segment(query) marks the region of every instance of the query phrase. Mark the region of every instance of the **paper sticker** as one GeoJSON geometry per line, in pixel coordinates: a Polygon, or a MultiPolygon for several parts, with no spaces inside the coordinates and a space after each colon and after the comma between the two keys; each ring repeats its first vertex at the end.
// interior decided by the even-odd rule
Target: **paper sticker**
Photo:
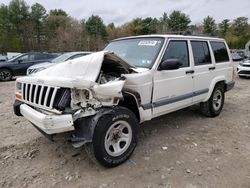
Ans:
{"type": "Polygon", "coordinates": [[[145,40],[141,41],[137,44],[140,46],[155,46],[157,43],[157,41],[148,40],[145,40]]]}

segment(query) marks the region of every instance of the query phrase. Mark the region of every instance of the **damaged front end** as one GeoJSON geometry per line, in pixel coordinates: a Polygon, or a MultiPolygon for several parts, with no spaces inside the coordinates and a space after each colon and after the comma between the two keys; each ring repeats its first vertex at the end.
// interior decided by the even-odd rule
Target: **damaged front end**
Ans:
{"type": "Polygon", "coordinates": [[[37,73],[28,77],[18,78],[16,82],[16,100],[19,103],[14,108],[17,115],[22,115],[25,117],[41,131],[49,135],[75,130],[71,139],[75,146],[79,146],[87,142],[91,142],[95,122],[103,114],[113,110],[110,107],[116,106],[123,97],[122,92],[126,79],[124,75],[131,73],[134,67],[124,61],[114,54],[109,52],[99,52],[59,64],[37,73]]]}

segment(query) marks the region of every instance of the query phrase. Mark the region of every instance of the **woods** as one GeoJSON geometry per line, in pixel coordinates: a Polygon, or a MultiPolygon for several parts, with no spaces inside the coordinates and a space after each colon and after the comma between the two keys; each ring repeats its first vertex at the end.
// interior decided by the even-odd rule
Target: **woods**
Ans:
{"type": "Polygon", "coordinates": [[[186,31],[199,35],[203,34],[222,37],[226,39],[231,48],[244,48],[245,43],[250,40],[250,26],[246,17],[238,17],[233,20],[225,19],[220,23],[216,23],[214,17],[208,16],[201,21],[201,23],[193,24],[189,16],[184,13],[179,11],[175,11],[168,13],[164,12],[160,18],[146,17],[148,18],[136,18],[122,25],[117,26],[113,23],[106,24],[101,17],[97,15],[93,15],[86,19],[84,18],[78,20],[67,14],[64,10],[56,9],[48,11],[41,4],[37,3],[29,6],[24,0],[12,0],[8,5],[0,4],[0,53],[5,53],[8,51],[16,51],[20,52],[31,51],[38,51],[59,52],[85,50],[86,51],[94,51],[101,50],[111,39],[133,35],[154,34],[159,33],[163,34],[168,33],[180,33],[186,31]]]}

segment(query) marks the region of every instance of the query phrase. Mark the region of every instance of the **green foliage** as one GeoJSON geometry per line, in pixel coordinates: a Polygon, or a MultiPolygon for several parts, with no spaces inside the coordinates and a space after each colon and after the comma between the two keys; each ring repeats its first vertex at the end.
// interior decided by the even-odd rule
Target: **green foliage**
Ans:
{"type": "Polygon", "coordinates": [[[229,22],[231,21],[229,19],[225,19],[220,23],[219,24],[219,34],[224,37],[227,33],[229,30],[230,26],[229,22]]]}
{"type": "Polygon", "coordinates": [[[215,21],[213,17],[207,16],[208,17],[204,18],[203,23],[203,33],[213,35],[215,35],[216,31],[216,25],[215,21]]]}
{"type": "Polygon", "coordinates": [[[248,26],[248,18],[244,17],[239,17],[235,19],[232,25],[232,33],[237,36],[239,36],[246,35],[248,31],[247,32],[248,26]]]}
{"type": "Polygon", "coordinates": [[[167,23],[168,28],[170,31],[175,32],[185,31],[187,30],[189,25],[191,22],[190,18],[186,14],[182,13],[179,11],[174,11],[168,16],[170,17],[166,18],[166,15],[162,15],[165,16],[167,23]]]}
{"type": "Polygon", "coordinates": [[[60,9],[53,9],[55,10],[51,10],[49,14],[51,16],[63,16],[67,17],[68,15],[64,10],[60,9]]]}
{"type": "Polygon", "coordinates": [[[29,6],[24,2],[26,1],[20,0],[12,0],[9,5],[8,10],[8,15],[9,21],[13,24],[11,25],[16,26],[17,29],[19,29],[24,22],[28,20],[29,14],[29,6]]]}
{"type": "Polygon", "coordinates": [[[9,34],[10,28],[10,26],[8,18],[8,7],[2,4],[0,7],[0,53],[4,53],[8,47],[9,45],[7,38],[9,34]]]}
{"type": "Polygon", "coordinates": [[[36,3],[35,4],[31,6],[30,18],[30,22],[32,25],[33,30],[30,32],[33,32],[32,36],[36,36],[36,39],[38,40],[33,41],[35,44],[33,48],[35,49],[39,48],[37,49],[41,48],[41,44],[45,35],[45,20],[47,17],[47,13],[46,9],[40,4],[36,3]]]}
{"type": "Polygon", "coordinates": [[[167,33],[168,29],[167,26],[168,28],[167,24],[168,20],[168,16],[166,12],[164,12],[162,16],[163,17],[160,17],[158,25],[158,32],[161,33],[167,33]]]}
{"type": "Polygon", "coordinates": [[[157,29],[158,20],[156,19],[150,18],[152,17],[148,17],[144,19],[140,18],[137,18],[132,21],[128,26],[130,31],[132,35],[144,35],[156,33],[157,29]]]}
{"type": "Polygon", "coordinates": [[[102,19],[98,16],[93,15],[86,21],[85,25],[86,23],[86,31],[91,35],[98,36],[98,35],[102,37],[103,38],[105,38],[107,35],[106,28],[105,24],[104,24],[102,19]]]}
{"type": "Polygon", "coordinates": [[[104,25],[102,18],[98,16],[93,15],[86,21],[85,26],[87,33],[91,36],[87,38],[88,45],[88,49],[91,49],[98,50],[102,47],[100,46],[104,46],[104,43],[102,42],[106,41],[106,39],[108,35],[107,33],[105,23],[104,25]],[[89,45],[92,44],[92,46],[89,45]]]}

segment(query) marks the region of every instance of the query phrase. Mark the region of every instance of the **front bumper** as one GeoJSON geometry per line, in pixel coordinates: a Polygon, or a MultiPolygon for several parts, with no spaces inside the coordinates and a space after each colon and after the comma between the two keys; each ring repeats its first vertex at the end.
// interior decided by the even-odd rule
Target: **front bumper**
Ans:
{"type": "Polygon", "coordinates": [[[243,66],[239,65],[237,68],[237,72],[239,76],[250,76],[250,67],[243,66]]]}
{"type": "Polygon", "coordinates": [[[47,134],[53,134],[71,131],[75,130],[74,129],[72,115],[48,115],[37,111],[29,106],[25,104],[21,104],[20,107],[20,113],[27,119],[41,130],[47,134]]]}

